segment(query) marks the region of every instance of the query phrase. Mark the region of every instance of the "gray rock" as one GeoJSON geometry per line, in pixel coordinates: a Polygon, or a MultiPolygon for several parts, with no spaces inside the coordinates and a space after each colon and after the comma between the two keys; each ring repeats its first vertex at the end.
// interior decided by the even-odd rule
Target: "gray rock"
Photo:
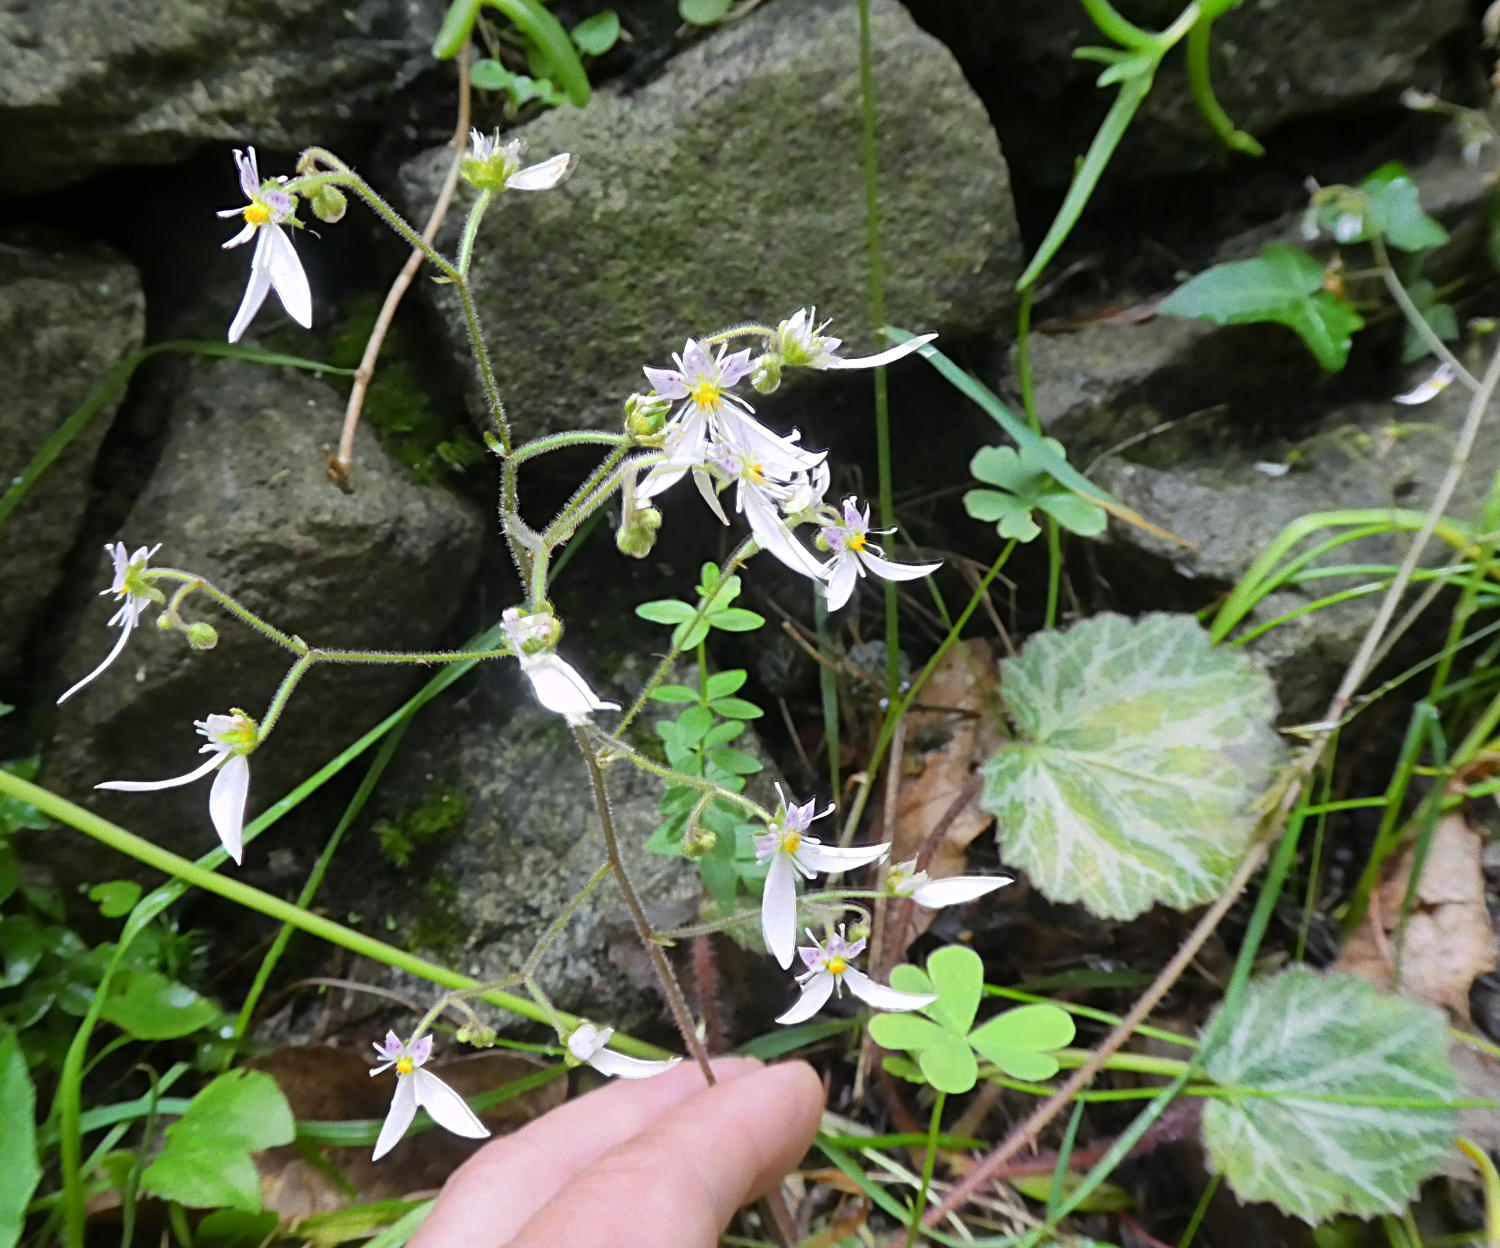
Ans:
{"type": "MultiPolygon", "coordinates": [[[[1468,392],[1455,385],[1425,407],[1414,409],[1386,402],[1354,403],[1329,412],[1312,435],[1296,443],[1245,448],[1217,447],[1164,469],[1110,460],[1098,471],[1098,483],[1153,522],[1194,544],[1187,550],[1132,527],[1111,521],[1111,540],[1134,553],[1132,591],[1187,607],[1211,601],[1235,584],[1287,525],[1310,513],[1363,508],[1380,515],[1394,508],[1425,509],[1446,469],[1468,404],[1468,392]]],[[[1278,675],[1283,708],[1292,721],[1318,716],[1378,607],[1379,594],[1368,594],[1302,614],[1250,643],[1278,675]]],[[[1326,595],[1379,578],[1313,579],[1278,591],[1264,599],[1242,628],[1270,621],[1326,595]]],[[[1448,515],[1473,520],[1500,461],[1500,445],[1481,436],[1448,515]]],[[[1407,548],[1409,533],[1366,537],[1325,553],[1312,564],[1399,564],[1407,548]]],[[[1432,541],[1423,560],[1429,566],[1452,561],[1456,552],[1440,540],[1432,541]]],[[[1430,361],[1414,367],[1412,381],[1431,368],[1430,361]]],[[[1320,538],[1311,538],[1296,549],[1307,550],[1320,538]]]]}
{"type": "MultiPolygon", "coordinates": [[[[278,627],[315,645],[396,649],[429,647],[444,635],[476,566],[485,520],[445,491],[417,486],[370,441],[362,447],[358,490],[346,495],[327,483],[320,447],[337,432],[344,401],[327,383],[306,373],[229,360],[183,362],[172,386],[158,389],[170,428],[159,462],[120,532],[127,544],[163,543],[155,562],[206,576],[278,627]]],[[[219,645],[206,653],[191,652],[181,635],[157,632],[153,608],[117,665],[60,709],[55,743],[46,751],[46,782],[76,795],[103,779],[155,779],[188,771],[200,743],[191,722],[238,705],[258,719],[292,657],[195,595],[184,613],[218,628],[219,645]]],[[[316,668],[305,678],[280,725],[252,760],[252,812],[315,769],[361,732],[412,684],[412,669],[316,668]]],[[[213,844],[203,785],[147,794],[89,793],[88,804],[130,826],[149,826],[156,841],[195,855],[213,844]]],[[[87,608],[63,659],[60,681],[90,670],[113,638],[104,624],[110,608],[102,601],[87,608]]]]}
{"type": "Polygon", "coordinates": [[[376,120],[386,109],[406,63],[423,56],[441,10],[425,0],[361,0],[350,6],[316,0],[267,0],[251,6],[232,1],[141,3],[134,0],[72,0],[62,5],[43,1],[7,6],[0,20],[0,146],[0,191],[31,192],[76,183],[105,168],[126,164],[159,164],[182,158],[204,142],[253,143],[289,150],[334,142],[356,123],[376,120]]]}
{"type": "MultiPolygon", "coordinates": [[[[473,281],[505,397],[520,437],[555,428],[616,424],[624,397],[643,386],[642,364],[665,365],[686,337],[750,318],[775,320],[811,302],[854,349],[870,348],[855,30],[847,6],[834,0],[782,0],[710,34],[671,61],[659,79],[635,93],[601,90],[586,110],[554,110],[523,129],[534,158],[573,152],[577,170],[561,190],[508,195],[492,209],[477,246],[473,281]]],[[[895,0],[873,4],[887,317],[894,324],[959,333],[979,329],[1007,302],[1020,250],[1005,165],[982,107],[945,48],[918,30],[895,0]]],[[[421,217],[443,176],[450,154],[439,149],[412,162],[402,172],[402,194],[410,214],[421,217]]],[[[446,336],[466,370],[470,360],[455,297],[435,287],[446,336]]],[[[464,213],[450,212],[446,245],[452,247],[464,213]]]]}
{"type": "MultiPolygon", "coordinates": [[[[125,259],[102,247],[35,233],[10,233],[0,239],[0,355],[6,362],[7,400],[0,408],[0,480],[8,485],[113,367],[142,344],[145,308],[137,273],[125,259]]],[[[0,529],[0,666],[8,667],[38,621],[41,608],[63,577],[63,559],[77,538],[88,500],[88,484],[98,450],[118,408],[118,395],[94,415],[0,529]]]]}

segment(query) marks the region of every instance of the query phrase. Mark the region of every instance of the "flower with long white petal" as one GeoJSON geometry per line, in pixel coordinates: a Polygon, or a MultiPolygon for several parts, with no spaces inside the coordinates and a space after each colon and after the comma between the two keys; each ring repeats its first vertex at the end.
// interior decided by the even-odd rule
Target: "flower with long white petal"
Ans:
{"type": "Polygon", "coordinates": [[[422,1068],[432,1055],[433,1037],[425,1035],[406,1044],[391,1030],[383,1042],[373,1045],[382,1063],[369,1071],[372,1078],[394,1067],[397,1075],[397,1087],[374,1149],[371,1160],[378,1160],[393,1148],[411,1124],[418,1108],[425,1109],[438,1125],[455,1134],[468,1138],[483,1138],[491,1134],[457,1092],[435,1075],[422,1068]]]}
{"type": "Polygon", "coordinates": [[[511,607],[502,612],[502,627],[539,704],[575,723],[596,711],[620,709],[618,704],[599,699],[581,674],[551,649],[562,629],[556,617],[547,612],[536,612],[523,615],[519,608],[511,607]]]}
{"type": "Polygon", "coordinates": [[[903,581],[916,579],[928,575],[941,566],[940,562],[920,564],[902,564],[885,559],[879,546],[869,541],[870,510],[867,504],[861,512],[854,497],[850,496],[843,501],[841,517],[828,519],[821,532],[823,541],[833,553],[823,568],[823,577],[827,584],[827,607],[830,611],[839,609],[849,601],[857,580],[869,572],[888,580],[903,581]]]}
{"type": "Polygon", "coordinates": [[[934,332],[914,337],[884,351],[864,357],[846,358],[836,355],[842,340],[822,333],[828,322],[815,325],[815,308],[802,308],[778,325],[774,333],[772,350],[784,366],[813,368],[819,370],[859,369],[885,366],[917,351],[938,336],[934,332]]]}
{"type": "Polygon", "coordinates": [[[792,964],[797,928],[797,876],[810,879],[817,874],[837,874],[881,860],[889,851],[889,844],[846,848],[830,846],[807,834],[810,824],[834,811],[833,804],[815,814],[816,799],[800,804],[789,803],[778,785],[779,806],[768,830],[754,839],[758,862],[770,862],[762,894],[761,929],[767,948],[784,969],[792,964]]]}
{"type": "MultiPolygon", "coordinates": [[[[744,515],[759,546],[793,570],[814,580],[821,580],[824,564],[798,541],[783,514],[783,506],[793,494],[797,484],[807,476],[806,472],[783,461],[779,464],[764,464],[730,443],[719,443],[710,451],[710,459],[722,475],[736,484],[736,511],[744,515]]],[[[706,493],[711,506],[718,512],[716,501],[706,493]]]]}
{"type": "Polygon", "coordinates": [[[841,927],[821,943],[808,931],[813,944],[798,950],[807,969],[796,977],[802,994],[797,1001],[774,1021],[788,1025],[802,1022],[814,1016],[837,990],[840,995],[845,987],[856,997],[878,1010],[890,1012],[903,1012],[921,1008],[937,1000],[936,995],[907,993],[877,983],[850,964],[863,950],[867,941],[863,939],[848,943],[841,927]]]}
{"type": "Polygon", "coordinates": [[[229,249],[255,239],[250,276],[242,301],[226,336],[230,343],[236,343],[264,302],[268,293],[274,289],[287,313],[306,329],[312,324],[311,294],[307,279],[292,242],[282,227],[286,223],[296,224],[296,200],[273,182],[261,183],[253,146],[245,152],[233,151],[241,187],[249,203],[243,207],[218,211],[219,218],[241,217],[244,223],[239,233],[221,245],[229,249]]]}
{"type": "Polygon", "coordinates": [[[460,170],[463,177],[477,188],[496,192],[506,190],[538,191],[554,188],[568,172],[572,155],[564,153],[535,164],[523,167],[526,142],[518,138],[502,142],[497,131],[488,136],[475,128],[471,128],[469,153],[462,159],[460,170]]]}
{"type": "Polygon", "coordinates": [[[892,896],[908,897],[919,905],[932,909],[969,902],[1014,882],[1011,876],[954,876],[932,879],[927,872],[916,870],[916,860],[912,859],[900,864],[893,864],[888,870],[886,886],[892,896]]]}
{"type": "Polygon", "coordinates": [[[98,789],[139,792],[160,790],[190,784],[212,771],[218,771],[210,792],[210,816],[223,847],[237,864],[242,862],[244,817],[249,781],[248,755],[259,742],[258,726],[244,711],[236,709],[227,714],[211,714],[204,721],[195,721],[195,727],[207,742],[200,751],[211,756],[202,764],[184,775],[161,781],[114,781],[97,784],[98,789]]]}
{"type": "Polygon", "coordinates": [[[611,1027],[599,1028],[584,1020],[568,1037],[566,1043],[569,1054],[578,1062],[587,1064],[606,1076],[627,1079],[644,1079],[663,1073],[679,1064],[682,1060],[679,1056],[666,1060],[651,1060],[632,1057],[606,1047],[615,1031],[611,1027]]]}
{"type": "Polygon", "coordinates": [[[114,645],[101,663],[85,677],[73,685],[56,700],[61,704],[101,675],[121,654],[142,613],[153,603],[162,601],[161,592],[151,588],[143,578],[149,560],[160,548],[160,544],[149,548],[141,547],[129,555],[123,542],[107,543],[104,549],[112,557],[113,574],[110,586],[100,595],[113,594],[117,601],[124,600],[108,623],[119,628],[120,633],[114,645]]]}
{"type": "Polygon", "coordinates": [[[1402,405],[1413,406],[1427,403],[1445,391],[1455,380],[1457,373],[1452,363],[1446,361],[1438,365],[1432,374],[1410,390],[1394,396],[1393,401],[1402,405]]]}

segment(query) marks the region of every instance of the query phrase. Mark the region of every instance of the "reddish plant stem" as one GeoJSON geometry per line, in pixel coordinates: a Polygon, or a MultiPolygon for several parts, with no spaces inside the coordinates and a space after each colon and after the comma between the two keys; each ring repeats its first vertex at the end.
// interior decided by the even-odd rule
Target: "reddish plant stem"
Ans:
{"type": "Polygon", "coordinates": [[[718,998],[719,981],[712,933],[703,933],[696,937],[693,944],[693,965],[699,1012],[705,1034],[705,1046],[710,1055],[725,1052],[726,1046],[718,998]]]}

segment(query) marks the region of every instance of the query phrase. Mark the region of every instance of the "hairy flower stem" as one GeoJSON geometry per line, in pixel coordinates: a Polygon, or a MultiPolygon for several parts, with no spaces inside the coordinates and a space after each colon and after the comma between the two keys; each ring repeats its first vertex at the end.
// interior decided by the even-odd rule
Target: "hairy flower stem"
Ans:
{"type": "Polygon", "coordinates": [[[576,724],[573,729],[575,740],[589,772],[593,795],[610,868],[629,911],[639,939],[652,963],[665,999],[687,1050],[697,1063],[709,1085],[716,1083],[708,1055],[699,1039],[684,995],[628,875],[621,856],[603,772],[585,730],[576,724]]]}
{"type": "Polygon", "coordinates": [[[591,733],[598,735],[599,756],[607,763],[618,759],[676,785],[697,790],[711,800],[722,798],[738,805],[748,813],[768,823],[772,822],[772,815],[757,802],[702,777],[696,777],[656,762],[612,736],[606,735],[594,728],[591,733]]]}
{"type": "Polygon", "coordinates": [[[493,192],[487,189],[479,191],[467,217],[463,228],[456,266],[460,274],[466,279],[471,265],[473,248],[481,221],[493,198],[493,192]]]}
{"type": "Polygon", "coordinates": [[[248,609],[224,591],[196,574],[171,568],[150,568],[144,578],[150,583],[160,580],[172,580],[182,582],[163,610],[162,617],[170,620],[175,628],[186,629],[187,625],[180,617],[180,608],[190,595],[196,592],[204,593],[230,614],[271,641],[295,654],[307,653],[308,647],[301,639],[282,632],[248,609]]]}

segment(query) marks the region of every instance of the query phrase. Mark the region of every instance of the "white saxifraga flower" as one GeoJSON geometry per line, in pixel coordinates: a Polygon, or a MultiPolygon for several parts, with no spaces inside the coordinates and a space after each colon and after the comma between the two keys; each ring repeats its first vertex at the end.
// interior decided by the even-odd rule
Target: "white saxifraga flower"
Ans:
{"type": "Polygon", "coordinates": [[[113,576],[110,586],[100,594],[113,594],[124,602],[107,623],[120,628],[120,635],[106,657],[94,670],[63,693],[56,701],[61,704],[101,675],[121,654],[142,613],[155,601],[159,600],[141,578],[147,567],[149,559],[160,549],[160,543],[150,548],[142,547],[128,556],[123,541],[104,546],[113,563],[113,576]]]}
{"type": "Polygon", "coordinates": [[[545,612],[523,615],[518,607],[505,609],[502,615],[502,626],[537,699],[544,707],[575,723],[595,711],[620,709],[618,704],[600,700],[577,670],[551,650],[560,627],[555,617],[545,612]]]}
{"type": "Polygon", "coordinates": [[[804,1022],[820,1010],[837,988],[840,994],[845,986],[855,996],[876,1009],[891,1012],[903,1012],[921,1008],[937,1000],[936,995],[906,993],[877,983],[850,964],[862,952],[867,942],[863,939],[847,943],[842,926],[823,943],[807,932],[813,944],[798,950],[807,969],[796,977],[802,993],[797,1002],[774,1021],[786,1025],[804,1022]]]}
{"type": "MultiPolygon", "coordinates": [[[[736,510],[745,516],[756,542],[792,570],[817,581],[823,573],[822,562],[798,542],[783,515],[783,509],[809,474],[784,457],[780,463],[764,462],[730,444],[720,443],[710,450],[710,461],[736,485],[736,510]]],[[[707,494],[711,505],[717,510],[717,501],[707,494]]]]}
{"type": "Polygon", "coordinates": [[[921,564],[900,564],[885,559],[879,547],[867,539],[870,531],[868,504],[861,512],[854,497],[850,496],[843,501],[841,520],[834,519],[824,525],[821,536],[833,553],[822,569],[827,585],[827,608],[831,611],[841,608],[851,597],[857,579],[869,572],[888,580],[905,581],[928,575],[941,566],[940,562],[921,564]]]}
{"type": "Polygon", "coordinates": [[[682,1060],[679,1056],[666,1060],[649,1060],[632,1057],[608,1048],[608,1043],[614,1032],[613,1028],[598,1028],[585,1020],[570,1034],[566,1042],[570,1055],[579,1062],[587,1064],[606,1076],[627,1079],[642,1079],[661,1074],[679,1064],[682,1060]]]}
{"type": "Polygon", "coordinates": [[[369,1072],[372,1077],[394,1067],[398,1080],[392,1102],[376,1143],[371,1160],[378,1160],[393,1148],[411,1124],[418,1108],[425,1109],[438,1125],[455,1134],[468,1138],[483,1138],[491,1134],[457,1092],[435,1075],[422,1068],[432,1055],[433,1037],[425,1035],[408,1044],[401,1041],[394,1032],[388,1032],[384,1043],[373,1046],[382,1062],[369,1072]]]}
{"type": "Polygon", "coordinates": [[[1452,364],[1445,361],[1439,365],[1431,375],[1412,389],[1393,397],[1393,401],[1399,404],[1411,406],[1424,404],[1435,398],[1449,387],[1456,378],[1456,371],[1452,364]]]}
{"type": "Polygon", "coordinates": [[[825,335],[821,332],[828,322],[814,326],[815,308],[802,308],[776,327],[772,349],[783,365],[824,370],[873,368],[887,365],[915,352],[938,336],[934,333],[917,336],[879,353],[865,357],[843,358],[836,355],[842,339],[825,335]]]}
{"type": "Polygon", "coordinates": [[[551,189],[565,176],[571,161],[571,154],[564,153],[530,166],[522,167],[526,143],[519,138],[501,142],[498,132],[486,136],[476,128],[470,128],[470,153],[463,159],[461,170],[467,180],[478,187],[494,191],[507,190],[533,191],[551,189]]]}
{"type": "Polygon", "coordinates": [[[926,872],[916,870],[916,859],[893,865],[889,869],[886,883],[888,891],[894,896],[911,898],[916,904],[932,909],[969,902],[1014,882],[1010,876],[954,876],[932,880],[926,872]]]}
{"type": "Polygon", "coordinates": [[[809,879],[818,873],[837,874],[880,860],[889,852],[889,844],[844,849],[826,845],[806,833],[811,823],[833,812],[831,803],[824,811],[814,814],[815,799],[799,805],[788,803],[778,784],[779,807],[769,830],[755,838],[757,860],[770,863],[762,895],[761,929],[768,950],[783,968],[791,966],[795,947],[797,903],[796,879],[799,875],[809,879]]]}
{"type": "Polygon", "coordinates": [[[229,249],[255,238],[250,277],[241,303],[227,334],[228,343],[236,343],[262,305],[268,293],[274,289],[287,313],[306,329],[312,324],[311,294],[307,279],[292,242],[282,226],[288,222],[295,223],[295,199],[272,184],[261,184],[254,147],[233,151],[241,187],[249,203],[244,207],[218,211],[219,218],[240,216],[245,223],[241,231],[221,246],[229,249]]]}
{"type": "Polygon", "coordinates": [[[234,710],[229,714],[213,714],[194,725],[207,742],[199,752],[211,754],[210,758],[189,773],[162,781],[114,781],[97,784],[98,789],[139,792],[161,790],[191,783],[212,771],[218,771],[210,793],[210,815],[223,847],[237,864],[242,862],[244,812],[248,793],[249,777],[248,755],[256,746],[259,736],[256,722],[241,710],[234,710]]]}

